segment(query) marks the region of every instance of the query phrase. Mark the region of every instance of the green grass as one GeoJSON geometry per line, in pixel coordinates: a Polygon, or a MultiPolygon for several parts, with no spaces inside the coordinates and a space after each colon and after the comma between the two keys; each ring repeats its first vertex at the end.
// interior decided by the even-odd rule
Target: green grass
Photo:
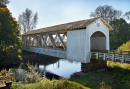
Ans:
{"type": "Polygon", "coordinates": [[[82,85],[68,80],[64,79],[59,80],[55,80],[43,79],[45,80],[37,83],[26,84],[16,83],[13,84],[13,88],[16,89],[91,89],[89,88],[88,88],[82,85]]]}
{"type": "Polygon", "coordinates": [[[73,81],[74,81],[90,88],[91,89],[130,89],[130,64],[126,64],[126,63],[123,64],[118,62],[114,63],[115,62],[108,61],[108,70],[105,72],[91,72],[87,73],[81,77],[76,79],[73,78],[73,75],[70,80],[73,81]]]}

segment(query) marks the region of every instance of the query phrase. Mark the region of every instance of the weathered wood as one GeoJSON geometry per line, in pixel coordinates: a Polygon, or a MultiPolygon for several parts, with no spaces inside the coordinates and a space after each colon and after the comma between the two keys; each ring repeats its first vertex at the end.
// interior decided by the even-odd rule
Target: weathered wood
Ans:
{"type": "Polygon", "coordinates": [[[56,34],[54,41],[55,42],[57,38],[57,36],[56,34]]]}
{"type": "Polygon", "coordinates": [[[125,58],[123,54],[122,56],[122,63],[126,62],[125,61],[125,58]]]}
{"type": "Polygon", "coordinates": [[[103,60],[106,60],[106,53],[104,53],[104,57],[103,60]]]}
{"type": "Polygon", "coordinates": [[[48,34],[50,40],[54,49],[56,49],[56,46],[53,38],[51,34],[48,34]]]}
{"type": "Polygon", "coordinates": [[[56,34],[58,37],[64,49],[65,51],[66,49],[66,47],[64,43],[62,38],[61,37],[57,32],[56,34]]]}
{"type": "Polygon", "coordinates": [[[43,43],[42,46],[43,48],[44,46],[44,39],[43,35],[41,35],[41,39],[43,43]]]}
{"type": "Polygon", "coordinates": [[[119,61],[123,63],[129,61],[130,61],[130,55],[122,55],[118,54],[106,53],[92,52],[90,52],[90,58],[98,59],[102,59],[105,60],[109,59],[113,61],[119,61]]]}
{"type": "Polygon", "coordinates": [[[112,55],[112,61],[116,60],[115,59],[115,55],[113,53],[112,55]]]}
{"type": "Polygon", "coordinates": [[[46,48],[47,48],[46,39],[47,41],[48,34],[48,32],[45,36],[45,38],[43,42],[45,47],[46,48]]]}
{"type": "Polygon", "coordinates": [[[41,47],[40,43],[41,45],[41,35],[40,33],[37,40],[39,41],[37,41],[38,45],[38,47],[41,47]]]}
{"type": "Polygon", "coordinates": [[[32,39],[33,38],[31,47],[32,46],[34,45],[34,41],[35,39],[33,35],[32,39]]]}
{"type": "Polygon", "coordinates": [[[96,54],[96,59],[98,59],[98,51],[96,54]]]}

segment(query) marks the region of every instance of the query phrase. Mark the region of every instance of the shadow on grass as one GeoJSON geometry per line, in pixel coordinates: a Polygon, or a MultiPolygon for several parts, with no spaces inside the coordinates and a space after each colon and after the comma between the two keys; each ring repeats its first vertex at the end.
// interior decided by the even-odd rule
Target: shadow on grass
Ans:
{"type": "Polygon", "coordinates": [[[70,80],[73,81],[74,81],[83,85],[92,89],[130,89],[130,64],[120,64],[120,65],[117,63],[118,64],[114,63],[110,63],[112,64],[108,65],[108,70],[104,72],[95,72],[97,71],[87,73],[81,77],[76,79],[73,78],[73,75],[70,80]]]}

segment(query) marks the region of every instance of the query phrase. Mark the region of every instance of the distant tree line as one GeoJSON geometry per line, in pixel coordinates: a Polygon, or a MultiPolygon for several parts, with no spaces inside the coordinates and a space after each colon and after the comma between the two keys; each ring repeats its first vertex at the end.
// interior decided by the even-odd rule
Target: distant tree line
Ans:
{"type": "Polygon", "coordinates": [[[130,20],[130,11],[126,12],[123,16],[122,13],[122,11],[114,9],[113,7],[108,5],[103,5],[105,6],[100,6],[96,8],[94,12],[91,12],[90,17],[101,17],[112,26],[113,30],[110,31],[110,49],[114,49],[114,50],[116,49],[124,43],[125,43],[130,40],[130,23],[127,23],[126,20],[130,20]]]}
{"type": "Polygon", "coordinates": [[[10,1],[8,0],[0,0],[1,3],[5,4],[5,5],[10,3],[10,1]]]}

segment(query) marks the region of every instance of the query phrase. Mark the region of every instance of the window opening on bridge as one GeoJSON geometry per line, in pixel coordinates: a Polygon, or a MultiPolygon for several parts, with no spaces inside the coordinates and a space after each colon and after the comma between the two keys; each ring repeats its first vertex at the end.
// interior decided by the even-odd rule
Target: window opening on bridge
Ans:
{"type": "Polygon", "coordinates": [[[51,41],[48,35],[46,42],[47,46],[47,47],[52,48],[53,48],[51,41]]]}
{"type": "Polygon", "coordinates": [[[40,34],[30,35],[26,37],[26,45],[29,47],[33,47],[48,48],[57,49],[62,50],[66,50],[67,44],[67,38],[66,34],[68,33],[63,32],[65,33],[52,33],[40,34]]]}

